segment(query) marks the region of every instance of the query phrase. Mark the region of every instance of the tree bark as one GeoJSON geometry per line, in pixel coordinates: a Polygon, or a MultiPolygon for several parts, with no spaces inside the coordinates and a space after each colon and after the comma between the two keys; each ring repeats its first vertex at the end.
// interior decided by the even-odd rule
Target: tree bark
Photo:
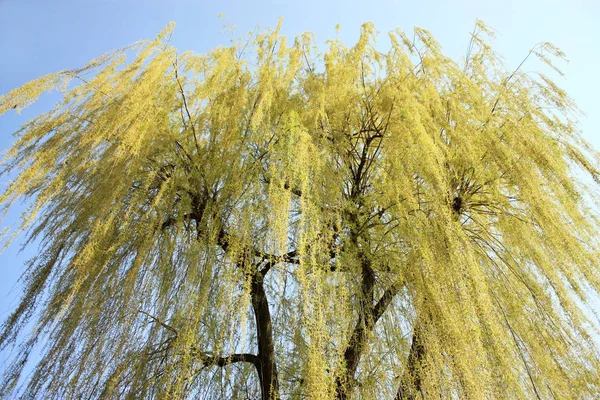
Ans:
{"type": "Polygon", "coordinates": [[[336,379],[336,397],[340,400],[346,400],[350,395],[355,383],[355,374],[362,354],[368,343],[368,338],[378,321],[401,288],[399,284],[393,285],[388,288],[376,304],[374,302],[375,275],[370,263],[365,260],[362,266],[362,295],[361,306],[359,312],[359,318],[351,336],[348,346],[344,353],[345,369],[341,375],[336,379]]]}
{"type": "MultiPolygon", "coordinates": [[[[258,346],[258,351],[257,358],[253,360],[258,373],[261,391],[261,400],[279,400],[280,398],[277,368],[271,318],[268,301],[264,286],[264,278],[269,270],[275,263],[283,261],[288,262],[296,256],[296,251],[290,252],[281,257],[275,257],[268,255],[253,248],[251,253],[269,261],[262,270],[254,269],[250,276],[251,284],[251,301],[255,317],[258,346]]],[[[229,247],[228,233],[222,228],[217,237],[217,242],[226,254],[229,247]]]]}
{"type": "Polygon", "coordinates": [[[338,399],[343,400],[347,398],[351,391],[357,367],[360,360],[361,354],[366,345],[368,334],[371,332],[373,324],[372,311],[374,306],[373,300],[375,281],[375,274],[368,259],[363,259],[361,267],[362,282],[361,285],[361,296],[359,310],[359,317],[356,325],[350,338],[349,343],[344,353],[345,370],[342,376],[337,378],[337,386],[336,390],[338,399]]]}
{"type": "Polygon", "coordinates": [[[411,346],[404,371],[401,378],[395,400],[416,400],[418,395],[422,390],[422,383],[420,375],[420,365],[424,358],[425,350],[422,340],[422,336],[417,322],[415,322],[411,346]]]}
{"type": "Polygon", "coordinates": [[[280,399],[277,368],[275,358],[275,349],[273,337],[271,317],[267,298],[264,286],[264,279],[262,274],[256,270],[251,279],[251,297],[252,305],[255,317],[258,341],[258,359],[257,368],[261,390],[261,400],[276,400],[280,399]]]}

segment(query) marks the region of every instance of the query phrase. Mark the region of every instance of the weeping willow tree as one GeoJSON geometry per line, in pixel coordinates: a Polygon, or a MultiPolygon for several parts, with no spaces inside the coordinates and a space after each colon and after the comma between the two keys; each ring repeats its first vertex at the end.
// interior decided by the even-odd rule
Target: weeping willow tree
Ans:
{"type": "MultiPolygon", "coordinates": [[[[374,26],[365,23],[353,48],[333,39],[321,55],[311,34],[300,35],[289,45],[278,29],[259,33],[203,55],[177,52],[169,43],[171,25],[155,39],[107,54],[82,68],[44,76],[0,97],[0,113],[25,107],[45,91],[62,87],[65,99],[52,110],[23,125],[2,163],[2,175],[14,177],[0,197],[4,211],[20,199],[30,203],[16,232],[26,230],[28,243],[40,246],[23,275],[24,297],[0,329],[1,349],[14,348],[12,362],[2,375],[1,395],[34,398],[403,399],[439,398],[492,399],[591,399],[600,396],[600,357],[584,308],[589,296],[600,289],[598,223],[593,201],[599,180],[598,155],[582,140],[573,120],[577,110],[569,97],[546,76],[506,68],[488,44],[490,31],[478,22],[464,60],[448,59],[428,32],[417,28],[412,39],[399,30],[390,33],[390,51],[377,51],[374,26]],[[31,353],[41,353],[30,374],[22,376],[31,353]]],[[[564,55],[550,44],[539,44],[526,57],[548,63],[564,55]]]]}

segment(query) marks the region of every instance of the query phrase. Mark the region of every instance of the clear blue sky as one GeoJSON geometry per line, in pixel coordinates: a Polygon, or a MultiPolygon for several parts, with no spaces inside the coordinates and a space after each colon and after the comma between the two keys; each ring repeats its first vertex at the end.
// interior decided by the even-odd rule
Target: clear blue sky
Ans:
{"type": "MultiPolygon", "coordinates": [[[[587,116],[582,117],[580,126],[586,138],[600,150],[600,111],[597,96],[600,91],[600,0],[521,0],[493,1],[480,0],[396,1],[361,0],[331,1],[324,0],[276,1],[225,1],[220,4],[212,1],[140,0],[0,0],[0,93],[4,93],[46,73],[77,67],[109,50],[121,47],[141,39],[152,38],[171,20],[177,23],[171,43],[182,51],[190,49],[201,53],[220,45],[227,45],[230,37],[223,29],[224,22],[232,21],[241,36],[256,26],[273,27],[280,16],[284,18],[283,33],[292,36],[305,31],[313,31],[320,43],[335,36],[335,24],[341,24],[340,38],[350,45],[357,39],[360,23],[372,20],[385,39],[385,33],[397,27],[410,32],[415,25],[430,30],[449,55],[455,58],[464,55],[472,29],[477,17],[499,32],[494,44],[497,51],[504,56],[508,65],[515,67],[537,42],[550,41],[566,52],[569,63],[559,63],[567,77],[557,81],[574,99],[587,116]],[[223,20],[216,17],[221,13],[227,15],[223,20]]],[[[35,248],[26,250],[18,256],[19,239],[0,256],[0,321],[15,306],[19,293],[18,286],[14,289],[25,259],[35,253],[35,248]]],[[[12,112],[0,117],[0,149],[8,148],[13,139],[11,134],[23,123],[48,107],[56,99],[56,95],[43,97],[40,103],[18,115],[12,112]]],[[[3,224],[14,221],[16,214],[12,213],[3,224]]],[[[4,358],[0,357],[0,373],[4,358]]]]}

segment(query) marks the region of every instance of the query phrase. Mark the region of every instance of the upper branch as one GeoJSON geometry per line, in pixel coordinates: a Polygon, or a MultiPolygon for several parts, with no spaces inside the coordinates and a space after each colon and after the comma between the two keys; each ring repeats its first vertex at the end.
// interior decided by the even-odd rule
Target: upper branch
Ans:
{"type": "Polygon", "coordinates": [[[196,149],[199,155],[200,153],[200,148],[199,144],[196,130],[189,109],[187,101],[182,84],[181,84],[178,73],[178,65],[176,61],[173,64],[175,76],[175,79],[178,85],[179,90],[183,100],[183,104],[188,118],[189,123],[193,133],[196,149]]]}
{"type": "Polygon", "coordinates": [[[299,262],[297,250],[293,250],[280,256],[275,256],[262,252],[261,255],[262,259],[267,261],[263,266],[262,270],[259,270],[264,277],[268,271],[275,265],[282,262],[285,263],[297,263],[299,262]]]}
{"type": "Polygon", "coordinates": [[[178,335],[178,330],[156,317],[142,310],[138,310],[139,313],[143,314],[152,319],[152,320],[168,330],[174,333],[176,338],[178,335]]]}

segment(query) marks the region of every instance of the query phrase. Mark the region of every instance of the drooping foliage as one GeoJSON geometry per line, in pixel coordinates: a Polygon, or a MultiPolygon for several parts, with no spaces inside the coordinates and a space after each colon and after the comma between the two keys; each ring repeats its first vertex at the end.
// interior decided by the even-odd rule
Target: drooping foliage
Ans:
{"type": "MultiPolygon", "coordinates": [[[[108,54],[80,69],[48,75],[0,97],[0,113],[27,106],[46,90],[62,86],[65,98],[55,109],[23,125],[2,163],[2,174],[16,176],[0,197],[5,210],[19,198],[31,201],[21,227],[40,248],[24,273],[23,301],[1,327],[0,348],[17,345],[13,362],[2,377],[0,393],[28,398],[254,398],[383,399],[452,398],[561,399],[594,398],[600,395],[598,351],[582,306],[600,287],[597,213],[591,207],[598,163],[597,154],[581,139],[572,118],[576,109],[568,96],[544,75],[506,68],[485,40],[491,33],[478,22],[466,57],[458,63],[446,57],[428,32],[417,28],[412,39],[399,30],[389,34],[391,48],[385,54],[376,49],[374,25],[364,24],[358,42],[351,48],[334,39],[320,55],[310,34],[299,35],[290,45],[276,28],[206,54],[180,53],[168,44],[172,26],[150,41],[108,54]],[[32,349],[42,340],[41,359],[27,379],[19,379],[32,349]],[[29,333],[22,330],[33,316],[35,323],[29,333]],[[581,178],[584,170],[594,179],[581,178]]],[[[537,45],[530,53],[550,65],[563,54],[550,44],[537,45]]]]}

